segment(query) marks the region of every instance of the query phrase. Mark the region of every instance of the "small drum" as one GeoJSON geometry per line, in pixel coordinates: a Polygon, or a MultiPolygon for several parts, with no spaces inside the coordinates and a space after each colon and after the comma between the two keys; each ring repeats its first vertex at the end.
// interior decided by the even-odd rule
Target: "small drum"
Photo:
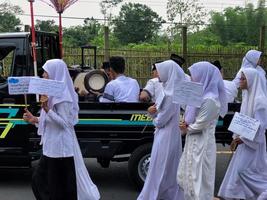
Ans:
{"type": "Polygon", "coordinates": [[[85,91],[87,93],[91,90],[93,91],[102,93],[103,92],[105,87],[108,82],[108,77],[106,73],[100,70],[92,70],[90,71],[82,72],[77,75],[74,81],[74,86],[79,89],[79,93],[80,95],[82,91],[85,91]]]}

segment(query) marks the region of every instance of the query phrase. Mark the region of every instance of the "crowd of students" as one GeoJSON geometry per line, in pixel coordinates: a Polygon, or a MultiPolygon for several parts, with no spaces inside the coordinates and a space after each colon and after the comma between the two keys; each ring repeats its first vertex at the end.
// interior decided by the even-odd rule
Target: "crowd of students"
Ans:
{"type": "MultiPolygon", "coordinates": [[[[122,57],[115,56],[110,58],[108,74],[112,79],[107,85],[103,94],[99,94],[99,102],[121,102],[156,101],[159,93],[163,90],[165,97],[159,110],[156,103],[148,108],[148,113],[153,119],[153,123],[155,127],[154,138],[148,173],[142,190],[137,199],[142,200],[210,200],[214,198],[215,169],[216,165],[216,151],[215,130],[217,121],[219,116],[224,117],[228,110],[228,103],[234,101],[239,87],[242,91],[242,101],[240,113],[259,120],[260,127],[253,142],[234,133],[232,145],[237,147],[233,157],[229,165],[219,191],[218,196],[226,200],[245,200],[267,199],[267,160],[265,132],[267,128],[267,84],[264,70],[260,65],[261,52],[254,50],[249,50],[244,57],[241,68],[233,81],[225,81],[221,72],[221,67],[218,61],[212,63],[204,61],[195,63],[188,68],[190,76],[186,75],[181,67],[184,61],[181,57],[174,55],[168,60],[154,63],[152,67],[153,76],[141,93],[137,81],[124,75],[125,61],[122,57]],[[203,99],[200,108],[185,105],[185,119],[179,122],[180,111],[181,105],[173,103],[174,88],[184,81],[191,81],[203,84],[203,99]],[[186,138],[183,152],[181,138],[183,134],[186,138]]],[[[63,97],[48,97],[44,95],[41,98],[41,113],[39,117],[33,116],[26,108],[23,119],[37,126],[43,148],[43,155],[33,176],[32,186],[35,197],[39,200],[96,200],[101,198],[96,186],[92,181],[86,169],[75,133],[74,126],[78,121],[78,96],[74,89],[66,64],[60,59],[48,60],[43,67],[44,71],[43,77],[59,81],[64,81],[66,85],[63,97]]]]}

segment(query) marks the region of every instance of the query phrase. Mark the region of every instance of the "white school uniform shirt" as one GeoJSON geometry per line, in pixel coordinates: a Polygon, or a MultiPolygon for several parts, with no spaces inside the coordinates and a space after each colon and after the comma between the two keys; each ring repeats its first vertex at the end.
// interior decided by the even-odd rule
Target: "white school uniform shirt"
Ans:
{"type": "Polygon", "coordinates": [[[121,75],[116,78],[116,79],[109,82],[106,86],[102,97],[100,98],[100,102],[137,102],[139,101],[139,97],[140,89],[138,82],[134,79],[129,77],[123,76],[125,75],[121,75]]]}
{"type": "Polygon", "coordinates": [[[76,137],[75,132],[73,125],[73,115],[69,108],[72,103],[68,102],[62,102],[54,105],[53,109],[50,109],[45,116],[42,138],[43,148],[43,155],[53,158],[66,157],[74,156],[76,179],[78,200],[100,200],[100,195],[96,185],[92,181],[84,163],[80,148],[76,137]]]}
{"type": "Polygon", "coordinates": [[[227,101],[227,103],[230,103],[234,102],[234,101],[237,96],[238,92],[238,88],[237,88],[235,83],[232,81],[227,80],[223,80],[225,88],[226,95],[227,101]]]}
{"type": "Polygon", "coordinates": [[[45,116],[44,127],[44,131],[42,135],[41,143],[43,144],[43,155],[53,158],[68,157],[70,157],[74,155],[74,145],[72,131],[67,130],[74,125],[72,125],[72,113],[70,113],[70,109],[68,108],[72,105],[71,104],[70,102],[60,102],[62,103],[55,104],[53,108],[49,110],[45,116]]]}
{"type": "Polygon", "coordinates": [[[162,83],[158,81],[160,80],[158,78],[154,78],[149,80],[148,81],[146,85],[143,89],[145,91],[149,94],[150,97],[152,102],[155,102],[157,98],[157,97],[161,92],[163,90],[162,83]]]}

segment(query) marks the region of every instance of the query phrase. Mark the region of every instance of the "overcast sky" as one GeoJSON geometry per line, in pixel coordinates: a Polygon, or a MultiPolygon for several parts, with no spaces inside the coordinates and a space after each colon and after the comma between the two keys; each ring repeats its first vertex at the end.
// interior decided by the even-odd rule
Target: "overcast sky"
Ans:
{"type": "MultiPolygon", "coordinates": [[[[101,13],[99,4],[102,0],[78,0],[75,4],[71,6],[64,12],[62,16],[69,17],[76,17],[80,18],[93,17],[99,19],[103,19],[103,15],[101,13]]],[[[216,11],[220,11],[227,7],[244,6],[246,2],[257,4],[257,0],[199,0],[208,11],[212,10],[216,11]]],[[[128,2],[145,4],[150,7],[153,11],[157,12],[160,16],[166,19],[166,8],[167,0],[124,0],[124,2],[128,2]]],[[[35,0],[34,5],[34,14],[37,15],[42,15],[57,16],[56,11],[51,7],[44,3],[39,0],[35,0]]],[[[20,6],[23,10],[25,14],[30,14],[30,9],[28,0],[0,0],[0,3],[7,2],[11,3],[11,4],[20,6]]],[[[63,26],[67,27],[76,25],[83,24],[83,20],[75,19],[63,19],[63,26]]],[[[30,24],[30,16],[19,16],[23,24],[30,24]]],[[[50,18],[38,17],[36,16],[35,19],[45,20],[54,19],[50,18]]],[[[119,9],[113,10],[114,15],[118,14],[119,9]]],[[[58,19],[54,18],[56,22],[58,25],[58,19]]],[[[48,2],[50,0],[44,0],[48,2]]]]}

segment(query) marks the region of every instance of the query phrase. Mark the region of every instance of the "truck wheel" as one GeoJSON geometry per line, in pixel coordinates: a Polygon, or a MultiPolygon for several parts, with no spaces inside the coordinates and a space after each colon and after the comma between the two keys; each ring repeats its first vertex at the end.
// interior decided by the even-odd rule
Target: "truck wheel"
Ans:
{"type": "Polygon", "coordinates": [[[140,191],[141,190],[144,184],[145,179],[147,175],[148,170],[150,161],[150,157],[152,146],[152,145],[150,142],[149,144],[145,144],[139,147],[132,153],[128,162],[128,170],[129,176],[130,178],[137,187],[140,191]]]}

